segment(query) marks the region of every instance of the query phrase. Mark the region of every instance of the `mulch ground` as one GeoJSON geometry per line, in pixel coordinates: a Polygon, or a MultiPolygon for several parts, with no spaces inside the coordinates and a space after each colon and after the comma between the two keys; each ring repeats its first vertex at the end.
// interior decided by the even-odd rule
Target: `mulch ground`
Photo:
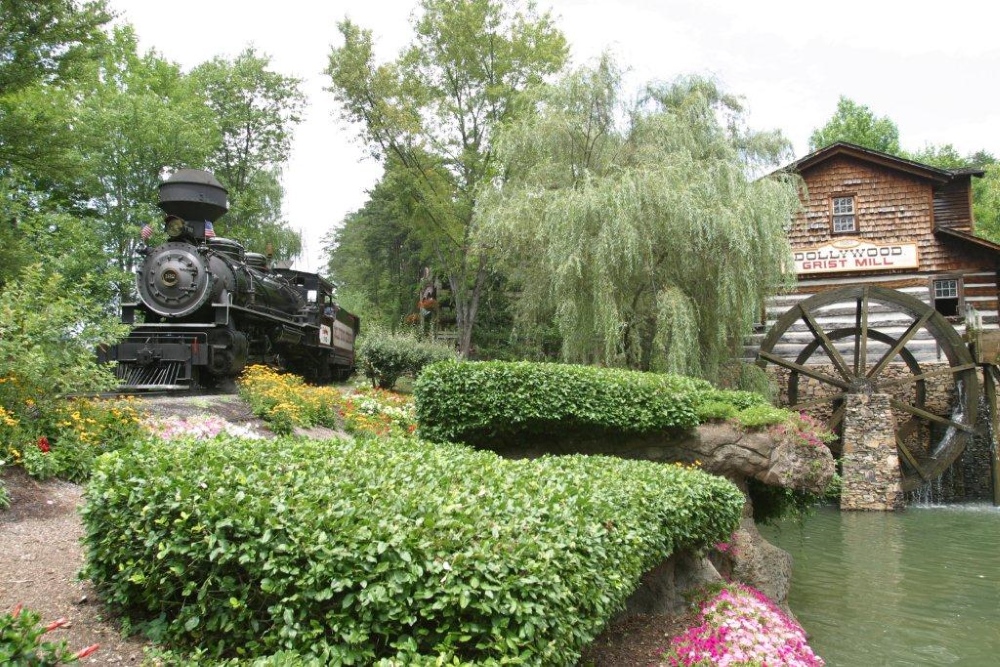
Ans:
{"type": "MultiPolygon", "coordinates": [[[[85,560],[81,543],[83,528],[78,509],[83,501],[83,488],[79,485],[57,480],[38,481],[29,477],[19,468],[3,468],[2,477],[12,501],[9,510],[0,510],[0,611],[11,611],[18,603],[41,614],[44,624],[65,617],[69,624],[46,635],[47,640],[66,641],[70,649],[75,651],[96,643],[102,647],[81,663],[100,665],[142,665],[148,643],[137,637],[123,637],[119,625],[99,602],[91,585],[77,578],[85,560]]],[[[612,624],[585,653],[579,663],[580,667],[631,667],[656,665],[671,639],[692,622],[691,616],[636,616],[612,624]]],[[[249,425],[263,432],[266,425],[254,418],[247,407],[236,396],[214,396],[206,398],[169,397],[147,403],[149,413],[162,417],[184,418],[196,415],[213,414],[240,425],[249,425]]]]}

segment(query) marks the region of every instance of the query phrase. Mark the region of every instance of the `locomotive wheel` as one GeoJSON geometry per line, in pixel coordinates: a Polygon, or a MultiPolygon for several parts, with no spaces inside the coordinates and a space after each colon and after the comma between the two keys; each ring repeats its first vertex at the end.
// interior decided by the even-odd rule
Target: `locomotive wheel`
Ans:
{"type": "Polygon", "coordinates": [[[816,409],[828,414],[827,428],[840,434],[844,413],[844,397],[849,394],[888,394],[897,421],[896,442],[900,458],[904,490],[911,490],[941,475],[960,455],[975,429],[979,398],[977,368],[966,345],[950,323],[931,306],[914,297],[890,289],[862,285],[821,292],[797,304],[778,319],[762,343],[757,364],[764,369],[770,363],[787,371],[787,403],[792,410],[816,409]],[[947,375],[954,381],[950,415],[941,415],[928,407],[928,378],[947,375]],[[915,341],[931,339],[947,366],[926,371],[911,348],[915,341]],[[853,326],[829,326],[827,331],[820,322],[837,309],[845,313],[853,311],[853,326]],[[819,385],[807,400],[799,400],[806,383],[819,385]]]}

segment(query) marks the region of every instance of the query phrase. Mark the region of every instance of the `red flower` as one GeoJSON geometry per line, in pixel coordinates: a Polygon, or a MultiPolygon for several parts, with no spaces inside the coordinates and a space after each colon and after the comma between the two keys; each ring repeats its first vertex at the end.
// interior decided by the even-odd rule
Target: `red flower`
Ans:
{"type": "Polygon", "coordinates": [[[41,436],[38,440],[37,445],[39,449],[42,453],[46,453],[50,452],[51,447],[49,442],[46,436],[41,436]]]}
{"type": "Polygon", "coordinates": [[[100,644],[94,644],[81,650],[74,654],[75,659],[79,660],[90,655],[95,652],[100,648],[100,644]]]}

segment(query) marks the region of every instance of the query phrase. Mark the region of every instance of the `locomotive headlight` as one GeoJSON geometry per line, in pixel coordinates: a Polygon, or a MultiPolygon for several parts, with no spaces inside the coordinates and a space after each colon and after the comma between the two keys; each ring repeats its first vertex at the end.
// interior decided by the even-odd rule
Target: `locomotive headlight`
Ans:
{"type": "Polygon", "coordinates": [[[169,216],[165,222],[165,227],[167,235],[172,238],[175,238],[179,236],[184,232],[185,226],[184,222],[181,218],[174,216],[169,216]]]}
{"type": "Polygon", "coordinates": [[[175,287],[179,281],[178,273],[173,269],[166,269],[161,274],[161,281],[164,286],[169,287],[175,287]]]}

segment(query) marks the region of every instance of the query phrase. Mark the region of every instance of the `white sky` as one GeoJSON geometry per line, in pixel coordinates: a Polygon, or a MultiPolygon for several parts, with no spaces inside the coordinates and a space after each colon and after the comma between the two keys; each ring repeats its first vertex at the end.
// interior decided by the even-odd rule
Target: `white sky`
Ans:
{"type": "MultiPolygon", "coordinates": [[[[762,130],[780,129],[794,144],[798,158],[806,153],[809,134],[830,119],[842,94],[897,123],[903,149],[916,150],[927,144],[953,144],[963,155],[983,148],[1000,158],[1000,43],[997,34],[1000,5],[991,0],[973,0],[953,5],[881,0],[841,0],[835,4],[788,0],[538,0],[539,8],[550,7],[570,44],[575,65],[590,62],[604,50],[611,50],[630,71],[632,84],[693,74],[714,76],[728,92],[744,96],[751,127],[762,130]]],[[[295,267],[313,271],[321,269],[320,239],[348,213],[361,207],[381,172],[355,140],[356,133],[337,118],[325,74],[329,52],[337,37],[336,22],[346,16],[374,32],[379,60],[391,60],[410,39],[409,17],[418,0],[110,0],[110,6],[135,27],[142,50],[154,49],[186,70],[217,55],[232,59],[249,44],[270,57],[274,70],[302,79],[309,102],[305,121],[296,128],[291,160],[284,172],[286,220],[303,234],[305,251],[295,267]]]]}

